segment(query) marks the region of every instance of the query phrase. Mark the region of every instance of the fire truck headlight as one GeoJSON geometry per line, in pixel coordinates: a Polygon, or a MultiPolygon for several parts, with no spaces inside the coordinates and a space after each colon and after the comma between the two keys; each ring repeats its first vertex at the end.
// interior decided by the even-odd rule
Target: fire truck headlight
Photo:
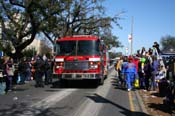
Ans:
{"type": "Polygon", "coordinates": [[[56,66],[56,69],[59,69],[60,67],[61,66],[56,66]]]}
{"type": "Polygon", "coordinates": [[[98,69],[98,65],[94,65],[95,70],[97,67],[98,69]]]}
{"type": "Polygon", "coordinates": [[[58,68],[56,69],[61,68],[64,66],[64,63],[62,62],[57,62],[55,68],[58,68]]]}
{"type": "Polygon", "coordinates": [[[89,65],[90,67],[88,68],[93,69],[97,69],[98,67],[98,62],[90,62],[89,65]]]}

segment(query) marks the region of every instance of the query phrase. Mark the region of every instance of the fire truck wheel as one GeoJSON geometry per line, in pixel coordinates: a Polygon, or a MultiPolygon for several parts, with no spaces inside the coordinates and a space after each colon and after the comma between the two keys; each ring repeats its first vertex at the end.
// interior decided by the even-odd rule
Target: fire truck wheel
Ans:
{"type": "Polygon", "coordinates": [[[107,75],[106,76],[105,74],[104,79],[107,79],[107,75]]]}
{"type": "Polygon", "coordinates": [[[60,80],[60,85],[61,87],[65,87],[67,84],[67,80],[61,79],[60,80]]]}

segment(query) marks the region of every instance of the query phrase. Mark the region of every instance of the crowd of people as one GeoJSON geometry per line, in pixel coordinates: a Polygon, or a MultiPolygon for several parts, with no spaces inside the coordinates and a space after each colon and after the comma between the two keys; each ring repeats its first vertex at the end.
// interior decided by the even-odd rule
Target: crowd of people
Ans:
{"type": "Polygon", "coordinates": [[[21,85],[24,84],[29,81],[34,80],[35,80],[35,87],[44,87],[44,85],[47,85],[52,83],[52,68],[53,64],[51,59],[47,58],[46,55],[44,55],[42,56],[38,55],[32,58],[27,58],[25,57],[21,58],[19,62],[14,63],[14,61],[12,58],[5,56],[0,58],[0,94],[4,94],[8,92],[13,90],[14,85],[19,84],[21,85]]]}
{"type": "Polygon", "coordinates": [[[169,102],[173,103],[175,93],[174,91],[175,65],[175,57],[171,56],[167,57],[161,57],[161,52],[159,48],[158,42],[154,42],[154,44],[149,50],[146,50],[143,46],[142,49],[137,51],[137,54],[130,56],[121,56],[119,60],[117,62],[115,66],[115,68],[117,72],[117,79],[119,80],[119,84],[123,89],[123,87],[130,91],[136,88],[141,89],[145,91],[159,91],[160,95],[166,97],[166,99],[170,101],[169,102]]]}
{"type": "MultiPolygon", "coordinates": [[[[161,51],[159,48],[159,44],[155,41],[153,46],[147,50],[146,50],[143,46],[141,50],[138,50],[136,54],[131,56],[121,56],[119,60],[117,62],[115,66],[118,75],[117,77],[119,80],[120,85],[122,88],[126,88],[129,92],[130,91],[136,88],[142,89],[145,91],[155,91],[158,89],[161,95],[165,96],[167,98],[166,101],[173,103],[174,101],[175,89],[174,90],[175,68],[175,57],[160,57],[161,51]]],[[[25,57],[20,59],[20,61],[15,63],[14,62],[12,58],[5,56],[0,58],[0,94],[4,94],[9,92],[13,90],[14,85],[19,84],[24,84],[29,81],[34,80],[35,80],[35,87],[44,87],[44,85],[47,85],[52,83],[52,77],[53,63],[52,59],[47,58],[46,55],[40,56],[42,55],[38,55],[30,59],[25,57]]]]}

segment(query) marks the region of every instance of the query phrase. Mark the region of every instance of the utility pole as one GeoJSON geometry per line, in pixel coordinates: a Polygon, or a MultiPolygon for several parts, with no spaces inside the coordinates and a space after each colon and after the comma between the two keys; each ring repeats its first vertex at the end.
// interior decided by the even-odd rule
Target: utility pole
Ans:
{"type": "Polygon", "coordinates": [[[131,24],[131,56],[133,52],[133,24],[134,20],[132,15],[131,24]]]}
{"type": "Polygon", "coordinates": [[[132,55],[133,49],[133,18],[132,16],[131,25],[131,32],[128,36],[129,46],[130,51],[130,55],[132,55]]]}

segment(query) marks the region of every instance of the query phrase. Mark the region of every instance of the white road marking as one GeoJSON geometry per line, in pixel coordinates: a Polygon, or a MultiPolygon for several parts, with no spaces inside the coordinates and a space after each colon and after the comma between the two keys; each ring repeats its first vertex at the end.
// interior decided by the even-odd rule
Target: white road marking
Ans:
{"type": "MultiPolygon", "coordinates": [[[[73,116],[98,116],[98,114],[100,111],[100,110],[104,104],[102,103],[104,102],[97,102],[92,99],[89,98],[79,107],[78,112],[77,110],[73,116]]],[[[113,70],[113,72],[110,73],[111,75],[109,75],[109,77],[105,81],[104,85],[97,88],[98,89],[94,92],[95,94],[91,96],[88,96],[93,98],[98,97],[106,98],[107,95],[110,89],[111,85],[110,81],[111,81],[112,74],[115,74],[114,73],[115,70],[113,70]]]]}
{"type": "Polygon", "coordinates": [[[54,105],[71,94],[75,91],[79,90],[77,89],[66,89],[62,91],[51,95],[45,98],[40,101],[35,103],[28,107],[30,108],[28,110],[24,110],[22,114],[19,115],[22,116],[32,116],[42,113],[42,111],[43,111],[50,107],[54,105]]]}
{"type": "Polygon", "coordinates": [[[58,93],[52,94],[54,95],[51,95],[48,97],[32,105],[31,107],[36,108],[41,108],[41,107],[45,109],[50,107],[51,106],[52,106],[58,102],[60,101],[67,96],[71,94],[78,89],[67,89],[65,90],[64,90],[58,93]]]}

